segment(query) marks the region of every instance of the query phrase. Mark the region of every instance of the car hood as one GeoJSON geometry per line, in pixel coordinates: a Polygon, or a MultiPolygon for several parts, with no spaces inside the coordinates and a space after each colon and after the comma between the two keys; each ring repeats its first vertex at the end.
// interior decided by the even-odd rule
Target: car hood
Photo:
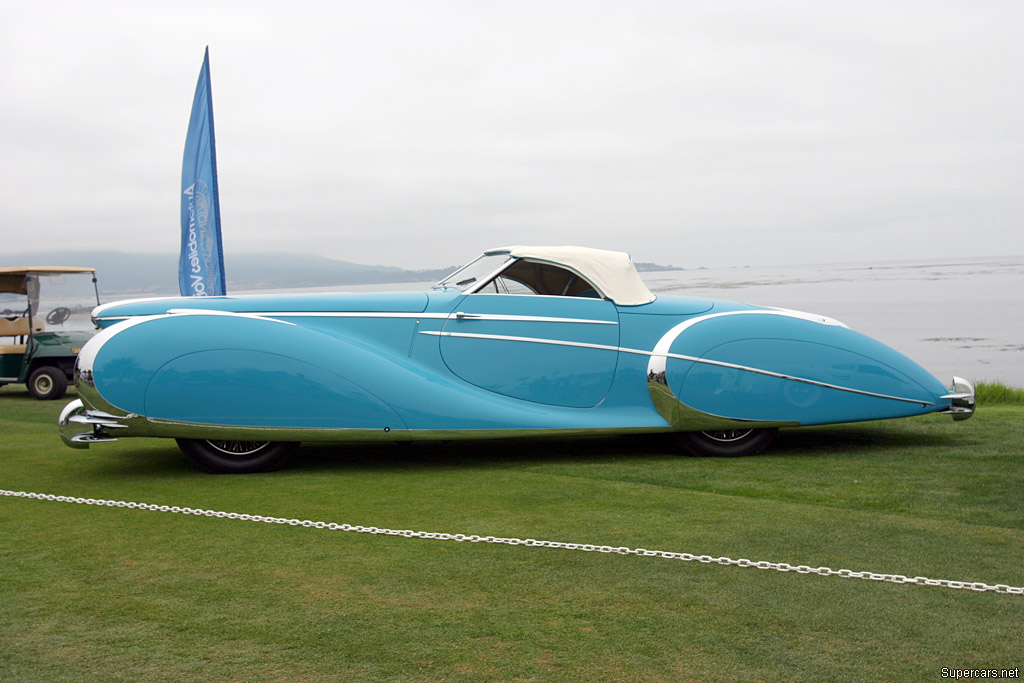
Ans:
{"type": "Polygon", "coordinates": [[[428,297],[425,292],[386,292],[382,293],[327,293],[305,294],[277,294],[205,297],[160,298],[122,301],[103,305],[93,310],[92,317],[101,326],[138,316],[162,315],[174,310],[205,310],[238,313],[261,314],[297,312],[397,312],[420,313],[427,307],[428,297]]]}

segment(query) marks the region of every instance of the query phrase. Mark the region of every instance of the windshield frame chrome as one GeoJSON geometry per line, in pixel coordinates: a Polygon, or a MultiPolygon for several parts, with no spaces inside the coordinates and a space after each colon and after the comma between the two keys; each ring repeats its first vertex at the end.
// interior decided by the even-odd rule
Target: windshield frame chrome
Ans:
{"type": "Polygon", "coordinates": [[[491,281],[518,259],[507,252],[485,252],[464,265],[432,286],[431,289],[454,289],[460,291],[464,294],[470,294],[474,293],[491,281]],[[485,275],[476,278],[464,289],[454,282],[459,274],[467,270],[483,259],[498,256],[505,257],[496,268],[486,271],[485,275]]]}

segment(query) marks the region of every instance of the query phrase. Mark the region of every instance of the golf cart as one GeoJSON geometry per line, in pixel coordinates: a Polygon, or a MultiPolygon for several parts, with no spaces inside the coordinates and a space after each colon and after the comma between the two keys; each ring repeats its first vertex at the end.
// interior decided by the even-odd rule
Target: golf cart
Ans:
{"type": "Polygon", "coordinates": [[[11,383],[26,383],[31,394],[41,400],[57,399],[63,396],[73,375],[76,358],[83,345],[96,331],[90,317],[91,310],[100,303],[94,268],[76,267],[0,267],[0,386],[11,383]]]}

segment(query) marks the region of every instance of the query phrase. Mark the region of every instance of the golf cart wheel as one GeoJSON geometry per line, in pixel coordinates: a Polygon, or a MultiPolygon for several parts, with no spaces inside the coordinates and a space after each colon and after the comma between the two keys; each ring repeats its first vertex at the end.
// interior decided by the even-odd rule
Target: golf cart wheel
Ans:
{"type": "Polygon", "coordinates": [[[38,400],[54,400],[65,396],[68,384],[67,378],[59,368],[52,366],[44,366],[38,368],[31,373],[28,383],[29,392],[38,400]]]}

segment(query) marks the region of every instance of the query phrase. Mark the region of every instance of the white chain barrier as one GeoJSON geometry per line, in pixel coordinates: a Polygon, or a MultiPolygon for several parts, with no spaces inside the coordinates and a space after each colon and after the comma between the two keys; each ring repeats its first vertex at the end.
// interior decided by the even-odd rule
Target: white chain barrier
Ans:
{"type": "Polygon", "coordinates": [[[460,542],[486,543],[629,555],[752,568],[866,580],[940,587],[1015,595],[1024,595],[1024,587],[1015,587],[1003,584],[990,585],[986,583],[927,578],[922,576],[910,577],[902,575],[788,564],[783,562],[756,561],[677,552],[540,540],[390,529],[367,526],[334,523],[199,509],[194,508],[15,491],[0,489],[1,496],[87,505],[125,508],[188,515],[210,517],[338,531],[460,542]]]}

